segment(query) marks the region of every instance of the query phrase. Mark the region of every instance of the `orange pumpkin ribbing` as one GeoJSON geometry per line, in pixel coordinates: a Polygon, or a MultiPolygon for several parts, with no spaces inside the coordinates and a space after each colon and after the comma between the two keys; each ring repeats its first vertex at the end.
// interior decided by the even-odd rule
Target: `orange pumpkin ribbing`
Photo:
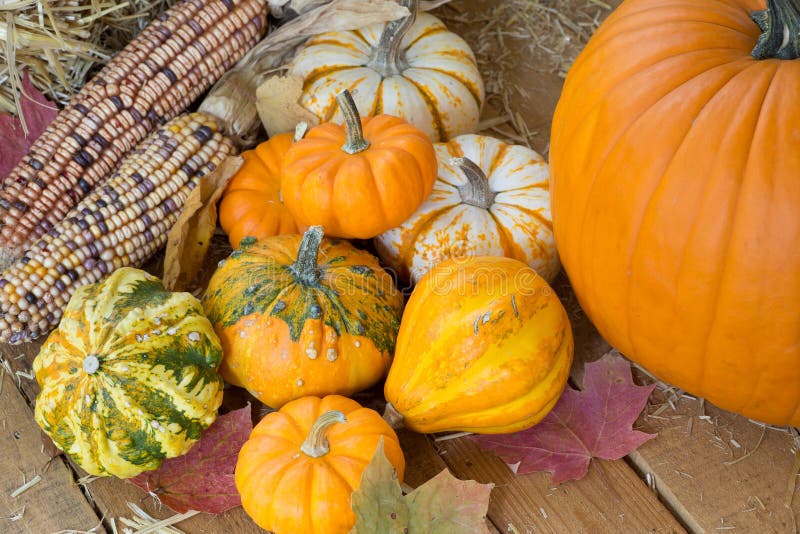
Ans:
{"type": "Polygon", "coordinates": [[[306,137],[292,146],[286,156],[282,180],[284,202],[299,225],[321,225],[329,236],[367,239],[400,224],[413,213],[431,192],[437,173],[436,157],[432,144],[421,130],[396,117],[382,115],[361,120],[363,136],[370,146],[352,155],[341,149],[348,139],[346,126],[324,123],[310,130],[306,137]]]}
{"type": "Polygon", "coordinates": [[[293,133],[284,133],[272,137],[255,148],[242,153],[244,163],[231,180],[223,194],[219,209],[220,225],[229,237],[229,242],[233,248],[237,248],[244,237],[250,236],[260,239],[276,235],[298,232],[298,227],[288,210],[282,202],[280,185],[282,161],[293,142],[293,133]]]}
{"type": "Polygon", "coordinates": [[[554,228],[560,256],[582,306],[606,339],[662,379],[725,408],[768,423],[800,425],[800,275],[800,183],[795,172],[800,166],[800,146],[796,132],[800,111],[793,94],[800,77],[800,60],[754,59],[750,54],[761,32],[750,13],[765,6],[763,2],[735,0],[627,0],[601,27],[571,69],[554,117],[551,153],[554,228]]]}
{"type": "Polygon", "coordinates": [[[255,428],[240,452],[235,472],[235,479],[245,511],[261,527],[279,534],[342,534],[349,531],[356,519],[350,505],[350,496],[360,485],[362,473],[372,458],[381,440],[387,458],[397,471],[399,482],[403,480],[405,461],[396,434],[377,412],[360,406],[357,402],[341,396],[332,395],[323,398],[305,397],[288,403],[279,411],[268,414],[255,428]],[[329,452],[315,458],[305,453],[302,448],[315,422],[323,415],[333,411],[341,412],[347,422],[335,423],[324,430],[329,452]]]}

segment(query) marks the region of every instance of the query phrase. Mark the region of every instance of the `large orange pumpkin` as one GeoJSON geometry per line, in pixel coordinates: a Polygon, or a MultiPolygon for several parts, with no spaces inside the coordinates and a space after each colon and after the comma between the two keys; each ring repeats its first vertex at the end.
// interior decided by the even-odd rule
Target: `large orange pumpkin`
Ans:
{"type": "Polygon", "coordinates": [[[239,453],[235,474],[235,482],[245,511],[259,526],[276,534],[345,534],[357,521],[350,505],[351,494],[360,486],[362,473],[371,460],[382,439],[384,453],[396,470],[399,481],[403,479],[405,460],[396,434],[376,411],[360,406],[356,401],[332,394],[323,398],[305,397],[293,401],[264,417],[255,428],[239,453]]]}
{"type": "Polygon", "coordinates": [[[784,24],[797,36],[796,20],[784,20],[785,13],[795,12],[797,2],[774,0],[779,12],[754,14],[765,2],[746,0],[627,0],[607,19],[572,67],[555,113],[551,140],[552,206],[556,239],[561,259],[583,308],[608,341],[661,378],[722,407],[768,423],[800,425],[800,133],[800,108],[795,97],[800,78],[800,59],[774,59],[777,53],[797,55],[797,42],[788,38],[782,50],[784,24]],[[761,41],[759,23],[768,31],[761,41]]]}
{"type": "Polygon", "coordinates": [[[294,144],[287,153],[282,174],[283,200],[298,224],[307,226],[322,225],[327,235],[335,237],[369,239],[400,224],[412,214],[431,193],[437,174],[437,163],[433,145],[423,132],[400,118],[388,115],[360,119],[352,97],[346,89],[336,97],[346,119],[345,125],[324,123],[310,130],[305,138],[294,144]]]}

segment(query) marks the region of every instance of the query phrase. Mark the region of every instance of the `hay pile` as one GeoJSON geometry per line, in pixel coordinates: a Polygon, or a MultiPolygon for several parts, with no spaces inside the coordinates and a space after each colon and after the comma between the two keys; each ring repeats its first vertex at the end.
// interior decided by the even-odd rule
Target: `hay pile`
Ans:
{"type": "Polygon", "coordinates": [[[95,69],[121,48],[158,13],[175,4],[179,0],[128,0],[120,2],[112,0],[7,0],[0,3],[0,110],[16,113],[19,108],[20,69],[27,68],[34,84],[52,100],[64,103],[83,86],[95,69]]]}

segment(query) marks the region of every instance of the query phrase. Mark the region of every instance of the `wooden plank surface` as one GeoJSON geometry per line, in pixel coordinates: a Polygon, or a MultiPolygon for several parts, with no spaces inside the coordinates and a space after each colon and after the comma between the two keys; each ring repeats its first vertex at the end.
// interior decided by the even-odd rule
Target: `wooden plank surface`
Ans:
{"type": "Polygon", "coordinates": [[[641,472],[652,476],[657,491],[680,518],[696,532],[748,532],[771,533],[796,532],[800,509],[800,499],[794,497],[792,480],[797,478],[798,441],[789,429],[770,428],[693,399],[683,398],[673,401],[675,408],[661,409],[669,395],[659,392],[652,396],[647,416],[641,417],[638,429],[648,432],[658,432],[658,438],[648,442],[630,456],[631,461],[641,472]]]}
{"type": "Polygon", "coordinates": [[[9,533],[13,532],[39,534],[54,532],[66,529],[85,531],[100,526],[97,532],[104,532],[99,518],[74,481],[72,472],[60,456],[50,460],[49,454],[42,447],[42,434],[25,399],[17,389],[15,382],[7,373],[3,373],[0,383],[3,387],[0,396],[0,532],[9,533]],[[10,496],[13,492],[39,475],[41,480],[16,497],[10,496]]]}
{"type": "MultiPolygon", "coordinates": [[[[723,410],[659,382],[645,411],[634,426],[637,430],[659,434],[628,456],[628,460],[641,477],[650,483],[659,497],[678,520],[692,532],[747,532],[770,533],[796,532],[800,517],[800,499],[795,494],[800,458],[800,440],[796,429],[770,427],[723,410]]],[[[583,345],[595,350],[577,351],[571,380],[581,383],[585,363],[601,357],[604,342],[592,343],[588,341],[583,345]]],[[[588,321],[572,322],[589,331],[577,333],[582,339],[601,338],[588,321]]],[[[642,372],[636,372],[636,379],[642,383],[651,383],[653,379],[642,372]]]]}
{"type": "Polygon", "coordinates": [[[508,532],[593,532],[637,532],[670,533],[685,532],[682,527],[624,461],[608,462],[593,462],[588,474],[583,480],[568,482],[553,488],[548,473],[536,473],[516,477],[504,462],[492,454],[487,454],[467,437],[438,442],[442,457],[456,476],[475,479],[481,482],[494,482],[496,486],[490,506],[490,517],[499,528],[508,532]]]}

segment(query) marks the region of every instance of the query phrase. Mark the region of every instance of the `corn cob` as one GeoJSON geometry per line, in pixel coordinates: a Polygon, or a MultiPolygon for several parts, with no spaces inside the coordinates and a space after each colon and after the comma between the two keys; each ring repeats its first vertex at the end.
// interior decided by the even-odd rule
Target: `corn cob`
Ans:
{"type": "Polygon", "coordinates": [[[95,185],[113,171],[120,160],[152,130],[178,114],[192,102],[258,41],[265,24],[266,0],[188,0],[162,14],[147,27],[79,92],[32,147],[29,153],[0,184],[0,267],[17,259],[30,244],[56,225],[95,185]]]}
{"type": "Polygon", "coordinates": [[[0,274],[0,340],[13,344],[37,338],[58,323],[62,312],[75,290],[82,285],[96,282],[122,266],[139,266],[165,244],[168,231],[176,221],[188,195],[202,177],[210,172],[235,151],[232,141],[219,133],[216,118],[204,113],[194,113],[179,116],[152,134],[124,159],[119,169],[104,183],[92,191],[69,212],[66,217],[47,232],[13,265],[0,274]]]}

